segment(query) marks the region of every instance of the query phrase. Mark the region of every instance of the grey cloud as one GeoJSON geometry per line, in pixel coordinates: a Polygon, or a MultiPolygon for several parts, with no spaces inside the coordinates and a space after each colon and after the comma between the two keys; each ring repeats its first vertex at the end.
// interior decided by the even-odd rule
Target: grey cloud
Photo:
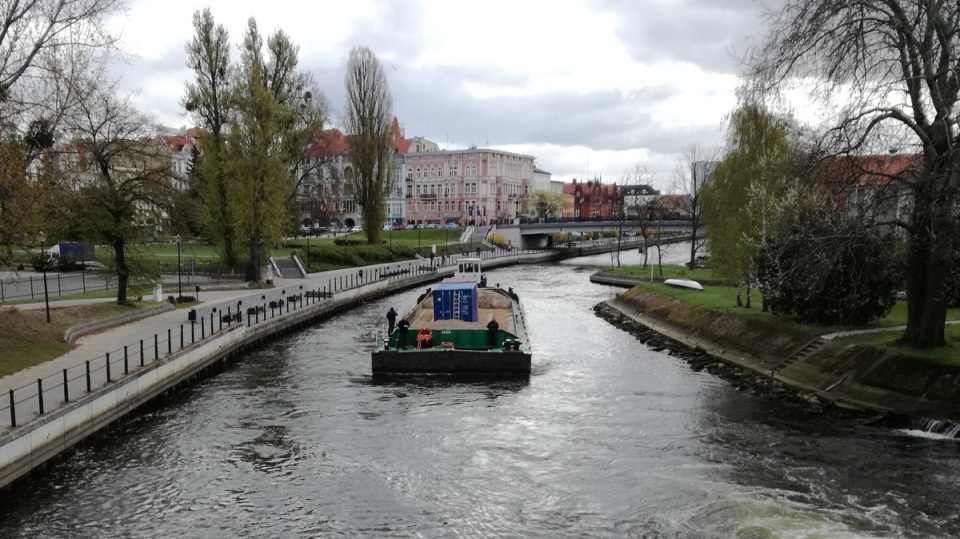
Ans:
{"type": "Polygon", "coordinates": [[[618,0],[595,0],[597,6],[617,13],[622,20],[616,32],[636,60],[648,62],[671,60],[685,61],[699,66],[707,72],[739,73],[739,56],[748,48],[762,32],[762,5],[754,0],[689,0],[673,3],[658,3],[655,10],[646,2],[625,2],[618,0]]]}

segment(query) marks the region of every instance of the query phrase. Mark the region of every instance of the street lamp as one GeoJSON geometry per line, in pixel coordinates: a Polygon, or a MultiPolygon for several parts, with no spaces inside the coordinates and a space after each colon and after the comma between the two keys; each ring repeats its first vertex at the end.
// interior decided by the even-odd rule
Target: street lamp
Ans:
{"type": "Polygon", "coordinates": [[[47,271],[47,258],[45,255],[45,242],[46,236],[41,230],[37,234],[37,238],[40,243],[41,249],[42,269],[44,286],[44,290],[46,313],[46,319],[47,323],[51,323],[48,290],[46,269],[47,271]]]}
{"type": "Polygon", "coordinates": [[[181,243],[182,239],[179,234],[175,237],[177,244],[178,272],[178,301],[182,296],[182,287],[181,264],[181,243]]]}
{"type": "Polygon", "coordinates": [[[308,234],[306,240],[307,238],[307,253],[306,268],[305,268],[307,273],[309,273],[310,250],[310,235],[308,234]]]}

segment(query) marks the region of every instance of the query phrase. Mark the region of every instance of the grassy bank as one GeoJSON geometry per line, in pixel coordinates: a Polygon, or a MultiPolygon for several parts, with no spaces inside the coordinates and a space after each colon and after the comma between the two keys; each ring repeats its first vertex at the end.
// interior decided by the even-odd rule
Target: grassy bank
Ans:
{"type": "MultiPolygon", "coordinates": [[[[450,254],[474,250],[479,243],[459,243],[461,229],[424,229],[422,230],[382,231],[381,244],[377,246],[367,245],[365,233],[357,232],[346,235],[347,247],[343,246],[344,236],[300,238],[290,239],[283,244],[269,249],[265,256],[287,257],[296,252],[305,262],[309,251],[309,272],[317,272],[373,264],[398,262],[412,259],[418,251],[427,257],[435,245],[435,257],[445,251],[450,254]]],[[[130,256],[147,268],[155,268],[161,272],[176,271],[178,256],[176,243],[131,245],[130,256]]],[[[220,263],[220,254],[216,246],[205,244],[182,243],[179,258],[185,269],[195,265],[200,269],[220,263]]],[[[112,249],[106,246],[97,246],[96,259],[108,267],[112,267],[112,249]]]]}
{"type": "MultiPolygon", "coordinates": [[[[642,286],[662,294],[680,299],[710,310],[729,314],[748,319],[759,320],[772,325],[816,335],[862,330],[878,330],[878,332],[841,337],[842,342],[854,344],[866,344],[880,348],[891,348],[902,354],[922,361],[950,365],[960,365],[960,324],[947,324],[944,331],[948,346],[925,350],[918,350],[901,345],[899,341],[903,334],[902,326],[906,324],[907,317],[906,302],[897,302],[887,316],[868,325],[852,327],[805,324],[789,316],[776,316],[769,312],[762,312],[762,297],[758,290],[752,290],[751,308],[737,307],[737,289],[733,286],[706,286],[704,291],[673,287],[658,283],[643,283],[642,286]]],[[[665,278],[690,278],[702,281],[715,280],[710,270],[690,270],[681,266],[664,266],[665,278]]],[[[629,273],[638,269],[624,267],[609,272],[621,275],[649,275],[649,269],[639,269],[641,273],[629,273]]],[[[947,321],[960,321],[960,308],[950,308],[947,313],[947,321]]],[[[747,300],[744,292],[743,301],[747,300]]]]}
{"type": "Polygon", "coordinates": [[[22,310],[12,306],[0,308],[0,349],[3,353],[0,357],[0,376],[4,376],[58,357],[72,349],[75,345],[63,342],[63,337],[66,330],[72,326],[134,311],[147,305],[122,306],[112,303],[101,303],[89,305],[51,309],[51,323],[47,323],[45,309],[22,310]]]}

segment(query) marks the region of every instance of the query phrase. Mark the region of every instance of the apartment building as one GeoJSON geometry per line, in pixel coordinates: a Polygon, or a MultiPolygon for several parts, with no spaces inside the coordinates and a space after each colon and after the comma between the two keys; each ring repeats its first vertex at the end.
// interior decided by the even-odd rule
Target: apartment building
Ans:
{"type": "Polygon", "coordinates": [[[530,190],[534,175],[534,157],[498,150],[472,147],[464,150],[439,150],[404,154],[402,174],[405,203],[405,220],[408,225],[444,225],[454,222],[464,227],[471,224],[485,225],[497,220],[513,219],[520,211],[521,201],[530,190]]]}

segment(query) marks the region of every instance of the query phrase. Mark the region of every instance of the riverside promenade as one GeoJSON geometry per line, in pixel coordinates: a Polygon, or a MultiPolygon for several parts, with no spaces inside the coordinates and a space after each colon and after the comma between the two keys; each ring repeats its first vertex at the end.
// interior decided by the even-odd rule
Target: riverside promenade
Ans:
{"type": "MultiPolygon", "coordinates": [[[[409,286],[415,286],[425,278],[431,280],[453,272],[456,258],[450,257],[444,267],[436,260],[437,271],[431,270],[427,259],[313,273],[302,279],[274,278],[272,287],[252,289],[239,281],[232,289],[202,290],[197,294],[198,302],[186,308],[145,309],[140,319],[120,324],[79,337],[74,349],[57,358],[0,378],[0,423],[7,429],[23,425],[42,413],[40,402],[36,397],[38,390],[44,392],[43,407],[48,412],[64,402],[61,376],[68,380],[66,394],[70,400],[88,391],[85,372],[89,361],[92,365],[89,390],[93,391],[107,383],[106,358],[111,357],[111,381],[140,365],[141,345],[145,348],[144,363],[195,343],[222,328],[222,316],[241,314],[239,323],[246,323],[246,308],[261,308],[250,317],[258,321],[282,316],[290,312],[286,299],[297,295],[298,302],[306,291],[321,293],[318,300],[380,280],[400,285],[413,278],[409,286]],[[123,360],[125,350],[127,359],[126,370],[116,365],[123,360]],[[192,309],[196,314],[196,321],[192,322],[187,318],[192,309]],[[270,308],[271,301],[278,306],[283,300],[283,308],[270,308]],[[55,385],[60,389],[56,392],[49,390],[55,385]]],[[[50,310],[85,304],[113,302],[112,298],[50,301],[50,310]]],[[[46,308],[44,301],[14,305],[18,310],[41,310],[46,308]]],[[[163,299],[177,291],[174,283],[173,288],[164,289],[163,299]]],[[[146,302],[160,307],[171,306],[164,300],[158,303],[146,302]]],[[[192,285],[186,294],[195,294],[192,285]]],[[[491,257],[492,253],[484,252],[484,257],[491,257]]],[[[234,318],[227,326],[237,323],[234,318]]]]}
{"type": "MultiPolygon", "coordinates": [[[[426,259],[311,274],[301,279],[274,279],[272,288],[200,291],[198,304],[179,309],[149,309],[157,314],[78,338],[76,348],[63,356],[0,379],[0,453],[0,488],[5,487],[145,404],[193,380],[250,347],[346,310],[371,299],[429,284],[454,273],[459,256],[448,257],[445,265],[433,265],[426,259]]],[[[485,269],[516,264],[546,262],[559,258],[555,251],[481,251],[485,269]]],[[[51,301],[51,309],[73,304],[103,300],[51,301]]],[[[42,302],[34,305],[17,304],[17,309],[46,308],[42,302]]]]}

